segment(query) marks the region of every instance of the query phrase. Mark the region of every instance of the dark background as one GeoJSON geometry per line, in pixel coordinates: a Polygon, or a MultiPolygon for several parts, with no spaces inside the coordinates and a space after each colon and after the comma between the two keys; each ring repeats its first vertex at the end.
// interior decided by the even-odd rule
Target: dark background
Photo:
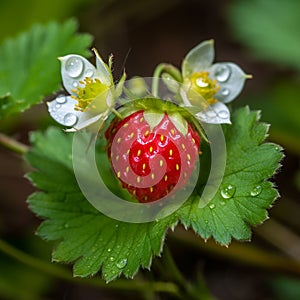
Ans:
{"type": "MultiPolygon", "coordinates": [[[[180,67],[182,59],[189,50],[203,40],[214,38],[216,51],[216,61],[232,61],[240,65],[245,72],[253,75],[253,79],[248,81],[242,93],[234,103],[234,107],[249,105],[251,109],[262,109],[262,119],[272,124],[269,140],[281,144],[285,149],[285,157],[281,170],[273,179],[281,194],[270,214],[271,219],[255,230],[252,243],[233,243],[228,249],[217,245],[212,241],[206,244],[191,233],[179,229],[168,237],[167,241],[178,265],[188,279],[195,281],[198,272],[202,272],[209,291],[215,299],[300,299],[300,236],[300,204],[299,200],[300,178],[299,165],[300,143],[299,135],[300,125],[299,95],[300,79],[300,2],[296,0],[214,1],[179,0],[169,1],[156,0],[148,1],[129,0],[123,1],[106,0],[46,1],[29,0],[25,2],[13,0],[0,2],[0,42],[6,38],[28,28],[31,24],[55,19],[60,21],[73,16],[79,21],[81,32],[87,32],[94,36],[94,45],[104,58],[114,53],[114,75],[119,79],[125,64],[127,75],[151,76],[156,65],[161,62],[168,62],[180,67]]],[[[0,236],[22,250],[50,262],[51,245],[33,235],[40,221],[29,211],[25,198],[35,190],[23,176],[29,169],[21,158],[0,148],[0,236]]],[[[159,294],[155,296],[120,293],[67,283],[46,275],[17,262],[0,253],[0,299],[169,299],[166,295],[159,294]]],[[[21,116],[15,117],[0,125],[2,131],[28,144],[28,131],[47,127],[50,121],[45,105],[41,104],[28,111],[21,116]]],[[[160,279],[159,267],[155,263],[152,272],[142,270],[142,275],[149,279],[160,279]]]]}

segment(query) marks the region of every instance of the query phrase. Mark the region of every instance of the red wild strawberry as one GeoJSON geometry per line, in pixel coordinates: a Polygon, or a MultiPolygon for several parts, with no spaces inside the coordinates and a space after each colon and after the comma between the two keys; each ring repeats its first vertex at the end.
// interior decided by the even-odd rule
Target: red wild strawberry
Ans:
{"type": "Polygon", "coordinates": [[[194,169],[194,166],[197,161],[200,142],[200,138],[197,132],[187,123],[187,133],[184,136],[176,127],[167,113],[161,114],[157,125],[152,130],[144,115],[144,111],[140,110],[130,115],[122,120],[115,120],[110,126],[105,134],[108,144],[108,156],[112,164],[113,170],[121,182],[123,187],[127,189],[139,202],[143,203],[156,201],[186,185],[194,169]]]}

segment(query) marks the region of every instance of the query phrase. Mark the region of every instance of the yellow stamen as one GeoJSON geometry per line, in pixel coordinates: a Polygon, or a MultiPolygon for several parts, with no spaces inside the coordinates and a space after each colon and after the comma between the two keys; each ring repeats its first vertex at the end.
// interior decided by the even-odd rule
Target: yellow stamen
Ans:
{"type": "Polygon", "coordinates": [[[84,111],[89,108],[87,107],[96,109],[100,113],[106,111],[108,108],[105,100],[106,98],[105,96],[101,97],[101,94],[108,91],[109,87],[101,82],[98,78],[92,79],[87,76],[84,80],[79,82],[82,85],[72,90],[75,94],[72,98],[74,98],[78,102],[75,106],[75,110],[84,111]],[[94,100],[94,104],[90,107],[89,106],[94,100]]]}
{"type": "Polygon", "coordinates": [[[189,99],[191,103],[196,105],[200,105],[205,108],[209,105],[210,105],[217,102],[217,101],[214,97],[217,92],[219,91],[220,87],[217,83],[217,81],[209,77],[209,72],[201,71],[203,72],[197,72],[192,74],[190,78],[191,86],[191,91],[189,94],[189,99]],[[202,98],[206,99],[205,100],[204,102],[202,98]],[[198,96],[200,95],[201,97],[198,96]]]}

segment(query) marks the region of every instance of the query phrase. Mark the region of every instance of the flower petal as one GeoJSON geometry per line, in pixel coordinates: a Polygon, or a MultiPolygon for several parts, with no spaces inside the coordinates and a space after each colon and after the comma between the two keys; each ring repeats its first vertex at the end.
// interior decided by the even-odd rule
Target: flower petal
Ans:
{"type": "Polygon", "coordinates": [[[50,116],[57,122],[62,125],[69,127],[76,125],[82,112],[81,111],[77,111],[74,109],[76,104],[77,104],[77,101],[70,96],[66,96],[62,95],[56,98],[56,99],[52,101],[47,103],[50,116]]]}
{"type": "Polygon", "coordinates": [[[99,130],[106,119],[108,115],[107,113],[98,114],[98,115],[90,117],[87,113],[85,113],[85,112],[81,114],[81,118],[79,118],[78,123],[73,128],[65,130],[67,131],[65,132],[75,132],[83,129],[89,127],[94,124],[93,128],[95,132],[99,131],[99,130]],[[97,125],[96,123],[97,121],[97,125]]]}
{"type": "Polygon", "coordinates": [[[184,78],[188,77],[193,74],[191,73],[197,72],[204,71],[209,67],[210,67],[214,59],[214,44],[213,40],[209,40],[201,43],[197,46],[190,50],[183,61],[182,66],[182,73],[184,78]]]}
{"type": "Polygon", "coordinates": [[[102,83],[108,86],[110,86],[113,81],[112,75],[109,66],[105,63],[104,62],[97,50],[94,48],[93,50],[95,54],[96,58],[96,65],[97,69],[99,72],[99,78],[102,83]]]}
{"type": "Polygon", "coordinates": [[[212,78],[217,80],[221,88],[220,89],[215,96],[218,100],[224,103],[230,102],[238,96],[242,89],[246,80],[247,76],[242,70],[239,66],[233,63],[217,63],[212,65],[209,71],[209,76],[212,78]]]}
{"type": "Polygon", "coordinates": [[[94,78],[99,78],[99,73],[96,69],[88,60],[83,57],[79,55],[73,54],[58,58],[61,62],[61,71],[63,83],[65,88],[72,96],[76,94],[72,91],[80,85],[79,81],[83,81],[85,77],[94,78]]]}
{"type": "Polygon", "coordinates": [[[205,111],[200,112],[196,114],[196,118],[203,122],[211,124],[231,124],[230,119],[230,113],[226,105],[220,102],[218,102],[214,104],[209,106],[205,111]]]}

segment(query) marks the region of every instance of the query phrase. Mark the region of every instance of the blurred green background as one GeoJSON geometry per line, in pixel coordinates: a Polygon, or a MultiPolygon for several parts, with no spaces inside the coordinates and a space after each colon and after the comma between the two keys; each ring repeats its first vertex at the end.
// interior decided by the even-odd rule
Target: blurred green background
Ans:
{"type": "MultiPolygon", "coordinates": [[[[81,32],[87,32],[94,36],[94,45],[104,57],[114,53],[114,75],[119,79],[125,64],[128,77],[136,75],[151,76],[156,65],[163,61],[180,66],[182,59],[191,48],[203,40],[213,38],[216,46],[216,61],[234,61],[248,73],[253,75],[253,79],[248,81],[242,93],[234,103],[234,107],[249,105],[251,109],[262,109],[262,120],[272,124],[268,140],[281,144],[285,149],[286,158],[280,171],[274,179],[281,196],[270,213],[271,220],[254,230],[253,242],[248,244],[234,243],[228,250],[212,243],[205,244],[189,232],[175,231],[168,240],[179,266],[188,278],[195,276],[196,271],[202,271],[211,294],[218,299],[300,299],[300,137],[300,0],[265,0],[241,1],[151,0],[66,0],[38,1],[1,0],[0,5],[0,44],[5,39],[27,29],[36,22],[43,23],[52,20],[63,21],[72,17],[78,19],[81,32]],[[277,256],[284,261],[276,260],[277,256]]],[[[18,248],[46,261],[50,261],[50,245],[33,235],[39,222],[27,208],[26,199],[33,189],[23,175],[27,169],[21,158],[0,148],[0,236],[18,248]]],[[[173,299],[163,295],[133,295],[98,289],[63,281],[37,271],[0,253],[0,299],[90,299],[173,299]]],[[[52,124],[45,105],[41,104],[22,114],[0,123],[0,130],[24,142],[28,143],[28,132],[52,124]]],[[[142,272],[143,276],[159,278],[159,272],[154,268],[153,273],[142,272]]]]}

